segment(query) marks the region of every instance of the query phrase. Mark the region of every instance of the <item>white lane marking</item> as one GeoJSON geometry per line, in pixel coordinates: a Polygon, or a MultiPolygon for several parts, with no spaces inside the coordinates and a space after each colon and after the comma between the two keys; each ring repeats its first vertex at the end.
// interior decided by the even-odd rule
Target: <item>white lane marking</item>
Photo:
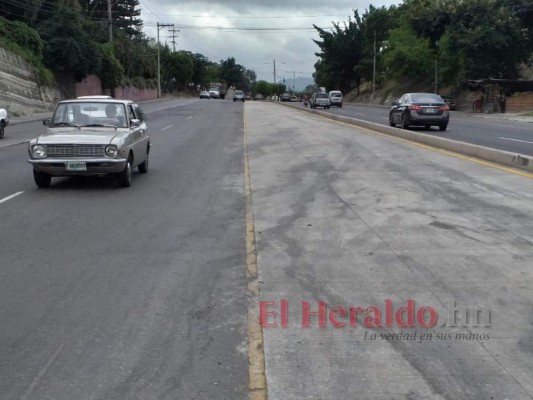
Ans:
{"type": "Polygon", "coordinates": [[[516,139],[504,137],[499,137],[499,139],[506,140],[514,141],[519,142],[533,144],[533,141],[528,141],[516,139]]]}
{"type": "Polygon", "coordinates": [[[161,131],[167,130],[168,129],[174,126],[175,125],[170,125],[166,127],[161,129],[161,131]]]}
{"type": "Polygon", "coordinates": [[[18,192],[11,195],[0,200],[0,204],[9,200],[25,192],[22,191],[20,192],[18,192]]]}
{"type": "Polygon", "coordinates": [[[185,119],[188,120],[192,118],[192,116],[190,116],[185,119]]]}
{"type": "Polygon", "coordinates": [[[353,114],[360,115],[366,115],[368,114],[357,112],[356,112],[353,114]]]}
{"type": "Polygon", "coordinates": [[[389,118],[387,117],[379,117],[382,119],[389,120],[389,118]]]}

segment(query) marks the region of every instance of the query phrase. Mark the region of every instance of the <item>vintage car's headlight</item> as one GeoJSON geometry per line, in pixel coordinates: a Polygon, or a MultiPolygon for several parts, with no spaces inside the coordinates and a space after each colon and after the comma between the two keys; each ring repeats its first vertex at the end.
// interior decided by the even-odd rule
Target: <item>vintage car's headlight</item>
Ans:
{"type": "Polygon", "coordinates": [[[34,145],[32,148],[32,153],[34,157],[39,158],[43,158],[47,156],[45,147],[41,145],[34,145]]]}
{"type": "Polygon", "coordinates": [[[108,145],[107,147],[106,145],[105,151],[106,155],[113,158],[117,156],[118,155],[118,151],[117,146],[113,145],[108,145]]]}

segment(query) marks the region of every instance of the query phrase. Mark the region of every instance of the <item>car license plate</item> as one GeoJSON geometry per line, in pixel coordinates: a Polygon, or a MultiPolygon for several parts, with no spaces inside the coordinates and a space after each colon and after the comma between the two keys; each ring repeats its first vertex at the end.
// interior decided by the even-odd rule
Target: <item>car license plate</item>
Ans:
{"type": "Polygon", "coordinates": [[[432,114],[436,113],[436,109],[434,108],[426,108],[426,113],[432,113],[432,114]]]}
{"type": "Polygon", "coordinates": [[[67,161],[66,163],[65,161],[66,170],[69,171],[87,171],[86,162],[80,161],[67,161]]]}

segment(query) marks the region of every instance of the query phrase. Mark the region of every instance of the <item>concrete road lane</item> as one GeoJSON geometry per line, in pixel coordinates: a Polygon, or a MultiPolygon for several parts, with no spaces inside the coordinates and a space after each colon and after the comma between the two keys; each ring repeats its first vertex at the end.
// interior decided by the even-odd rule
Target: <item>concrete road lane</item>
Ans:
{"type": "Polygon", "coordinates": [[[529,177],[440,152],[270,103],[249,103],[245,104],[259,274],[265,321],[263,332],[269,399],[437,399],[442,400],[533,399],[533,324],[533,179],[529,177]],[[304,311],[306,301],[312,314],[304,311]],[[404,305],[406,311],[395,312],[404,305]],[[414,311],[410,322],[410,306],[414,311]]]}
{"type": "Polygon", "coordinates": [[[181,107],[146,107],[152,138],[150,170],[146,175],[134,174],[132,188],[120,189],[113,178],[54,178],[50,188],[43,190],[35,188],[24,144],[1,149],[2,166],[0,199],[23,190],[19,195],[0,204],[0,396],[3,400],[166,399],[245,399],[247,395],[246,322],[246,282],[244,262],[243,125],[242,103],[195,101],[181,107]]]}

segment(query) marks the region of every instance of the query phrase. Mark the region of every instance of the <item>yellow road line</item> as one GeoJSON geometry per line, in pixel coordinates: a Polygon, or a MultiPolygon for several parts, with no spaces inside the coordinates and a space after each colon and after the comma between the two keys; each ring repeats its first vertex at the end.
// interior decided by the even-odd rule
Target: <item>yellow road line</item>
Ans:
{"type": "Polygon", "coordinates": [[[252,204],[252,193],[250,175],[248,152],[248,134],[246,120],[246,110],[245,107],[243,112],[244,132],[244,185],[246,206],[245,225],[246,267],[248,298],[247,328],[248,338],[247,355],[248,353],[248,388],[249,400],[267,400],[267,387],[266,383],[264,349],[263,334],[262,328],[259,323],[258,297],[259,293],[258,272],[256,252],[254,224],[254,218],[252,204]]]}

